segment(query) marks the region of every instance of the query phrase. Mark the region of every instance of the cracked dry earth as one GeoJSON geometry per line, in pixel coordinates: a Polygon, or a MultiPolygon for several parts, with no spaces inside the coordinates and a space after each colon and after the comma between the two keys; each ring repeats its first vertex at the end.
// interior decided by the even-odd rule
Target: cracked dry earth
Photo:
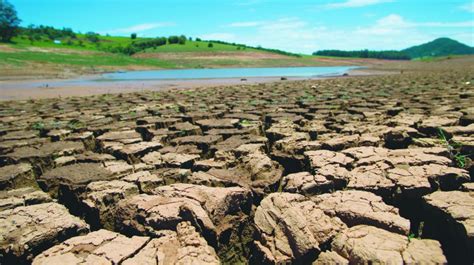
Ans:
{"type": "Polygon", "coordinates": [[[474,196],[472,156],[474,145],[474,88],[468,82],[473,76],[472,71],[458,71],[414,73],[395,76],[364,77],[306,81],[161,92],[147,92],[74,98],[4,102],[0,104],[0,264],[234,264],[239,263],[262,264],[426,264],[439,263],[472,264],[474,260],[474,196]]]}

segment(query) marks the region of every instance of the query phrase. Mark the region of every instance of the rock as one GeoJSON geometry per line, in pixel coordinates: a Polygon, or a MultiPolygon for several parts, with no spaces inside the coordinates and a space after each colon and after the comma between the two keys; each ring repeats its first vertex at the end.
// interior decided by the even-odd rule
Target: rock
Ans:
{"type": "Polygon", "coordinates": [[[395,165],[405,165],[416,166],[436,164],[441,165],[448,166],[451,164],[451,160],[448,158],[441,155],[446,151],[446,149],[440,148],[415,148],[411,149],[390,150],[387,160],[390,164],[395,165]]]}
{"type": "MultiPolygon", "coordinates": [[[[167,146],[159,150],[161,154],[172,153],[182,153],[186,154],[199,155],[203,154],[203,150],[200,150],[197,146],[188,144],[184,145],[172,146],[167,146]]],[[[206,152],[209,151],[208,149],[206,152]]]]}
{"type": "Polygon", "coordinates": [[[445,252],[449,262],[457,264],[472,264],[474,261],[474,196],[471,192],[453,191],[445,192],[441,191],[437,191],[424,197],[425,221],[423,232],[424,235],[440,240],[445,248],[445,252]]]}
{"type": "Polygon", "coordinates": [[[410,127],[404,127],[398,126],[400,127],[391,128],[384,132],[383,137],[385,142],[385,146],[388,148],[395,149],[407,148],[412,142],[412,137],[417,136],[419,132],[415,129],[410,127]]]}
{"type": "Polygon", "coordinates": [[[213,220],[214,223],[218,223],[227,215],[231,215],[240,212],[249,213],[252,202],[252,195],[250,191],[239,187],[220,188],[218,187],[208,187],[196,185],[184,184],[176,184],[172,185],[159,187],[153,191],[154,194],[172,198],[176,197],[181,198],[188,198],[193,199],[199,202],[213,220]]]}
{"type": "Polygon", "coordinates": [[[84,263],[101,264],[122,264],[126,265],[133,264],[219,264],[219,261],[213,249],[207,245],[204,239],[187,223],[184,222],[179,224],[176,232],[168,230],[161,231],[159,238],[151,239],[148,237],[134,236],[129,238],[123,235],[105,230],[101,230],[90,233],[86,235],[72,238],[43,252],[34,259],[32,264],[36,265],[49,264],[56,264],[56,262],[76,264],[84,263]]]}
{"type": "Polygon", "coordinates": [[[152,174],[157,176],[162,179],[163,179],[165,184],[168,185],[176,183],[185,183],[187,179],[191,174],[191,171],[188,169],[168,168],[161,168],[151,172],[152,174]]]}
{"type": "Polygon", "coordinates": [[[334,151],[339,151],[345,149],[346,149],[357,146],[360,138],[359,135],[351,135],[347,136],[343,136],[331,139],[323,142],[322,144],[322,148],[334,151]]]}
{"type": "Polygon", "coordinates": [[[127,161],[130,163],[139,163],[141,157],[149,153],[157,150],[161,148],[163,145],[159,142],[139,142],[131,144],[124,145],[120,145],[113,149],[112,151],[115,156],[119,158],[127,161]]]}
{"type": "Polygon", "coordinates": [[[290,137],[294,132],[295,134],[296,128],[297,126],[293,123],[289,121],[281,121],[279,122],[274,124],[268,129],[265,132],[267,136],[270,140],[271,142],[275,142],[286,137],[290,137]]]}
{"type": "Polygon", "coordinates": [[[57,141],[64,140],[71,132],[70,130],[60,129],[55,129],[57,130],[52,130],[47,133],[46,135],[51,138],[51,141],[57,141]]]}
{"type": "Polygon", "coordinates": [[[19,164],[11,165],[0,167],[0,190],[12,189],[24,187],[29,186],[36,186],[35,176],[31,165],[27,163],[23,163],[19,164]]]}
{"type": "Polygon", "coordinates": [[[148,171],[140,171],[126,176],[121,180],[133,183],[138,186],[140,193],[145,193],[150,194],[153,190],[159,186],[164,185],[165,185],[165,180],[161,177],[155,174],[152,174],[148,171]]]}
{"type": "Polygon", "coordinates": [[[187,177],[187,183],[212,187],[225,187],[238,186],[238,184],[229,180],[223,179],[215,176],[207,172],[199,171],[198,171],[187,177]]]}
{"type": "Polygon", "coordinates": [[[113,180],[111,181],[99,181],[88,184],[84,192],[81,196],[84,208],[84,215],[86,220],[93,230],[100,228],[105,228],[110,230],[114,230],[114,219],[116,207],[119,201],[138,194],[139,192],[138,187],[134,184],[119,180],[113,180]]]}
{"type": "Polygon", "coordinates": [[[157,129],[163,128],[167,128],[173,125],[182,121],[181,119],[175,118],[157,118],[154,122],[157,129]]]}
{"type": "Polygon", "coordinates": [[[197,172],[202,171],[207,171],[212,168],[217,169],[223,169],[226,167],[226,163],[222,161],[217,161],[213,159],[206,159],[208,160],[203,160],[195,161],[193,165],[193,171],[197,172]]]}
{"type": "Polygon", "coordinates": [[[127,144],[141,141],[142,139],[141,135],[137,132],[133,130],[128,130],[126,131],[113,131],[105,133],[96,138],[99,141],[104,142],[106,141],[119,142],[123,144],[127,144]]]}
{"type": "Polygon", "coordinates": [[[207,241],[216,244],[216,229],[212,221],[198,201],[187,198],[140,194],[120,202],[116,214],[117,229],[120,231],[133,231],[134,234],[153,236],[155,237],[159,236],[160,230],[166,229],[171,230],[176,230],[176,226],[183,221],[189,221],[197,227],[198,231],[200,231],[207,241]]]}
{"type": "Polygon", "coordinates": [[[42,189],[51,193],[54,197],[59,196],[60,187],[62,189],[63,195],[67,195],[65,188],[70,192],[73,192],[76,188],[85,187],[89,183],[94,181],[109,180],[114,179],[112,172],[106,169],[100,163],[79,163],[53,169],[46,172],[38,178],[38,182],[42,189]]]}
{"type": "Polygon", "coordinates": [[[311,197],[312,201],[316,203],[316,207],[324,211],[324,213],[330,216],[337,216],[349,227],[362,224],[375,226],[392,232],[408,236],[410,228],[410,223],[407,219],[400,217],[398,209],[383,202],[382,198],[370,192],[351,190],[345,190],[343,191],[337,191],[333,193],[320,195],[311,197]]]}
{"type": "Polygon", "coordinates": [[[74,156],[76,160],[77,163],[98,163],[102,162],[115,160],[115,157],[109,154],[100,153],[96,153],[89,151],[82,153],[74,156]]]}
{"type": "Polygon", "coordinates": [[[145,163],[157,167],[159,167],[163,165],[162,153],[155,151],[147,154],[140,159],[145,163]]]}
{"type": "Polygon", "coordinates": [[[11,209],[21,206],[33,205],[42,203],[51,202],[52,198],[46,193],[40,190],[30,187],[21,188],[12,190],[0,191],[0,211],[11,209]]]}
{"type": "Polygon", "coordinates": [[[196,146],[205,153],[209,150],[210,146],[215,144],[223,140],[222,136],[216,135],[206,135],[204,136],[190,136],[180,137],[172,140],[171,143],[175,145],[194,145],[196,146]]]}
{"type": "Polygon", "coordinates": [[[29,131],[25,130],[26,131],[12,131],[0,137],[0,139],[1,141],[18,140],[30,139],[35,138],[39,136],[37,131],[32,131],[34,130],[29,131]]]}
{"type": "Polygon", "coordinates": [[[307,172],[302,172],[298,173],[290,174],[283,178],[282,183],[283,191],[287,192],[304,194],[307,195],[328,192],[333,188],[333,183],[322,175],[313,175],[307,172]]]}
{"type": "Polygon", "coordinates": [[[169,129],[176,131],[179,131],[180,136],[200,135],[202,134],[202,132],[199,126],[194,125],[188,122],[183,122],[185,123],[177,123],[169,127],[169,129]]]}
{"type": "Polygon", "coordinates": [[[389,232],[385,230],[371,226],[363,225],[359,225],[350,228],[342,232],[336,236],[331,244],[332,251],[336,252],[341,256],[349,261],[350,264],[370,264],[374,263],[381,264],[443,264],[447,262],[440,245],[437,241],[425,239],[409,239],[405,236],[389,232]]]}
{"type": "Polygon", "coordinates": [[[235,128],[239,121],[238,119],[206,119],[204,120],[200,120],[196,121],[196,124],[200,126],[203,130],[218,129],[230,129],[235,128]]]}
{"type": "Polygon", "coordinates": [[[445,127],[441,128],[446,136],[446,137],[451,138],[454,136],[469,136],[474,134],[474,123],[471,124],[466,126],[457,126],[445,127]]]}
{"type": "Polygon", "coordinates": [[[434,116],[434,115],[422,120],[420,125],[418,126],[418,130],[423,133],[427,135],[434,136],[438,136],[439,132],[438,128],[457,125],[459,121],[459,117],[452,117],[434,116]]]}
{"type": "Polygon", "coordinates": [[[163,155],[162,155],[161,159],[162,159],[164,165],[168,167],[186,168],[190,169],[194,163],[195,160],[200,158],[200,156],[198,155],[179,154],[177,153],[168,153],[163,155]]]}
{"type": "Polygon", "coordinates": [[[397,186],[401,188],[401,192],[410,197],[420,197],[439,188],[443,190],[454,190],[459,188],[464,183],[470,181],[469,173],[466,170],[435,164],[428,165],[407,167],[398,167],[387,170],[387,178],[391,179],[397,186]]]}
{"type": "Polygon", "coordinates": [[[69,214],[68,210],[62,205],[55,203],[44,203],[35,205],[17,207],[13,209],[5,210],[0,212],[0,262],[7,264],[16,264],[31,261],[33,257],[42,251],[71,237],[88,232],[89,226],[82,220],[69,214]]]}
{"type": "Polygon", "coordinates": [[[9,164],[27,162],[31,164],[36,168],[41,166],[43,169],[51,167],[53,158],[55,157],[71,155],[84,152],[85,149],[83,144],[81,142],[63,141],[56,142],[46,143],[38,147],[26,146],[17,148],[12,152],[2,156],[0,156],[0,160],[5,160],[9,164]]]}
{"type": "Polygon", "coordinates": [[[351,162],[355,167],[360,166],[364,166],[371,165],[376,163],[385,161],[389,151],[388,149],[377,147],[367,147],[359,147],[351,148],[341,151],[344,155],[352,159],[351,162]]]}
{"type": "Polygon", "coordinates": [[[126,175],[131,173],[135,171],[135,166],[131,165],[124,161],[117,160],[113,160],[111,161],[106,161],[102,163],[104,168],[108,171],[112,173],[113,175],[120,176],[126,175]]]}
{"type": "Polygon", "coordinates": [[[464,191],[466,191],[472,193],[474,192],[474,182],[469,182],[471,183],[465,183],[461,186],[461,190],[464,191]]]}
{"type": "Polygon", "coordinates": [[[317,175],[323,176],[326,179],[331,181],[334,187],[334,189],[340,189],[345,188],[349,179],[349,171],[345,168],[336,164],[329,164],[317,169],[316,168],[317,175]]]}
{"type": "Polygon", "coordinates": [[[233,188],[214,188],[185,184],[175,184],[173,185],[160,187],[153,191],[154,195],[147,195],[141,194],[119,202],[119,209],[117,212],[117,219],[120,224],[120,229],[131,229],[139,234],[146,235],[154,235],[161,229],[169,229],[174,230],[179,222],[184,221],[190,221],[203,235],[213,245],[215,245],[217,232],[216,225],[219,225],[221,220],[227,215],[237,214],[242,211],[248,212],[251,202],[251,193],[247,190],[237,187],[233,188]]]}
{"type": "Polygon", "coordinates": [[[371,165],[380,162],[384,162],[394,166],[401,165],[417,166],[435,164],[443,165],[447,166],[451,164],[451,160],[444,156],[447,150],[444,148],[417,148],[393,150],[376,147],[357,147],[355,148],[350,148],[342,151],[343,154],[349,156],[355,160],[353,164],[353,167],[371,165]]]}
{"type": "MultiPolygon", "coordinates": [[[[263,192],[276,191],[277,186],[280,181],[283,174],[283,168],[276,162],[272,160],[264,153],[256,150],[249,153],[240,157],[237,164],[236,169],[241,171],[246,177],[247,175],[247,180],[243,180],[244,185],[249,179],[251,182],[251,186],[255,192],[262,194],[263,192]]],[[[240,146],[237,152],[241,151],[245,147],[240,146]]]]}
{"type": "Polygon", "coordinates": [[[345,224],[337,217],[331,218],[322,211],[316,208],[315,204],[301,195],[288,193],[272,193],[262,200],[255,213],[254,221],[258,232],[258,236],[255,242],[255,251],[252,262],[261,263],[307,263],[312,261],[320,251],[322,245],[326,244],[338,233],[346,228],[345,224]]]}
{"type": "Polygon", "coordinates": [[[333,264],[344,265],[348,265],[349,263],[349,261],[341,256],[335,252],[331,251],[327,251],[329,252],[323,252],[319,255],[317,260],[312,263],[312,265],[326,265],[333,264]]]}
{"type": "Polygon", "coordinates": [[[218,256],[216,254],[214,249],[208,245],[206,241],[196,232],[194,227],[187,222],[183,222],[177,225],[176,232],[164,231],[162,236],[156,239],[152,239],[141,251],[131,258],[123,262],[124,265],[145,264],[153,264],[157,261],[161,264],[169,265],[176,264],[220,264],[218,256]]]}
{"type": "Polygon", "coordinates": [[[342,153],[332,151],[324,150],[320,150],[316,151],[309,151],[304,153],[308,161],[308,164],[313,171],[315,171],[319,168],[321,168],[327,165],[338,165],[343,167],[347,167],[355,160],[347,156],[342,153]]]}
{"type": "Polygon", "coordinates": [[[309,138],[309,133],[294,133],[292,136],[283,138],[284,139],[279,140],[273,145],[273,149],[271,153],[272,158],[276,160],[285,167],[287,173],[294,173],[299,172],[304,170],[305,164],[305,158],[303,152],[307,150],[311,144],[308,142],[309,138]]]}
{"type": "Polygon", "coordinates": [[[354,169],[348,173],[348,181],[347,188],[374,192],[375,193],[383,197],[390,197],[396,185],[392,180],[386,177],[386,170],[390,169],[390,166],[380,161],[379,163],[371,165],[365,166],[361,166],[354,169]]]}

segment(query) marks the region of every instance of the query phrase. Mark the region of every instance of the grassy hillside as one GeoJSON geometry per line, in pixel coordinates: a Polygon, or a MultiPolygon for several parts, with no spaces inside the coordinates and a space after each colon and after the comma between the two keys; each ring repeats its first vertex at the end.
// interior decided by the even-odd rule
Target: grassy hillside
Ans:
{"type": "Polygon", "coordinates": [[[421,45],[408,48],[402,51],[407,54],[412,58],[433,57],[453,55],[465,55],[474,54],[474,48],[466,45],[457,41],[447,38],[439,38],[435,40],[421,45]]]}
{"type": "Polygon", "coordinates": [[[234,44],[212,42],[212,47],[208,47],[210,42],[204,41],[188,40],[183,44],[169,44],[145,49],[135,53],[131,56],[120,53],[114,53],[109,51],[118,47],[126,47],[134,43],[150,41],[150,38],[138,38],[133,40],[129,37],[101,36],[94,42],[90,41],[86,34],[76,34],[76,38],[59,38],[59,42],[46,37],[37,37],[33,39],[25,35],[14,38],[11,44],[0,44],[0,79],[51,78],[65,78],[80,74],[91,74],[111,71],[126,70],[164,69],[185,68],[211,68],[234,67],[268,67],[291,66],[322,66],[352,64],[345,62],[340,62],[335,59],[329,59],[317,56],[289,56],[276,52],[234,44]]]}

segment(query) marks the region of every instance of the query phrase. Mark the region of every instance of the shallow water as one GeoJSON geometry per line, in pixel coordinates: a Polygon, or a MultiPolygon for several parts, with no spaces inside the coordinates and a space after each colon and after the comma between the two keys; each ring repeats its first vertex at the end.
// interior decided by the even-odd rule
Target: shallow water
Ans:
{"type": "Polygon", "coordinates": [[[290,80],[313,79],[335,76],[340,76],[354,69],[361,68],[356,66],[335,66],[333,67],[289,67],[267,68],[235,68],[213,69],[187,69],[165,70],[139,71],[127,71],[85,76],[68,79],[33,80],[17,81],[0,81],[0,98],[9,99],[11,95],[9,96],[2,95],[9,91],[16,95],[20,90],[25,91],[40,88],[50,90],[60,88],[85,88],[107,90],[105,89],[128,88],[138,89],[163,88],[196,85],[232,85],[241,83],[244,78],[246,83],[272,82],[280,80],[281,77],[286,77],[290,80]]]}
{"type": "Polygon", "coordinates": [[[313,77],[333,75],[341,75],[352,69],[357,68],[353,66],[337,66],[333,67],[289,67],[267,68],[235,68],[213,69],[189,69],[167,70],[139,71],[132,71],[111,73],[100,75],[102,76],[94,81],[126,81],[135,80],[139,81],[148,80],[159,80],[182,79],[203,79],[226,78],[260,77],[313,77]]]}

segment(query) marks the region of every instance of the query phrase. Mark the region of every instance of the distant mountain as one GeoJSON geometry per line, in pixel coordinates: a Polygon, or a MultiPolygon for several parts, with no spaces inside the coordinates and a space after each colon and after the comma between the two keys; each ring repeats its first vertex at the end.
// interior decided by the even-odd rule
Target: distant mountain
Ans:
{"type": "Polygon", "coordinates": [[[412,58],[418,58],[428,56],[436,56],[459,55],[463,55],[474,54],[474,48],[449,38],[439,38],[430,42],[416,46],[411,47],[401,51],[408,55],[412,58]]]}

